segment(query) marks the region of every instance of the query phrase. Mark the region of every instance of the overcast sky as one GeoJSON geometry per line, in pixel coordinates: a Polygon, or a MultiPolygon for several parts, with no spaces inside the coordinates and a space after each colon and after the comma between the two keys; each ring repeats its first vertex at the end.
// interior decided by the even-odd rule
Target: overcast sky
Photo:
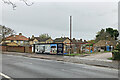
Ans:
{"type": "Polygon", "coordinates": [[[33,2],[35,3],[31,6],[27,6],[22,2],[17,2],[16,4],[17,6],[16,10],[13,10],[11,5],[3,4],[2,11],[3,14],[0,17],[2,17],[2,21],[0,18],[0,24],[4,25],[13,29],[18,33],[21,32],[26,36],[29,37],[34,34],[36,36],[38,36],[43,33],[48,33],[54,39],[55,37],[68,36],[69,36],[69,16],[72,15],[73,17],[72,33],[72,37],[74,37],[78,39],[82,38],[83,40],[85,39],[87,40],[94,39],[97,32],[103,28],[111,27],[117,29],[118,29],[118,3],[116,2],[53,2],[49,2],[45,1],[47,2],[33,2]]]}

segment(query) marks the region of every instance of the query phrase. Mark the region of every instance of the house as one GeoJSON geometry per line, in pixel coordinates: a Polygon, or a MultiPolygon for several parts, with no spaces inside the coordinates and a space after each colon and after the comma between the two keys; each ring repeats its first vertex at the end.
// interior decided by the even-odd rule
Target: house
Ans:
{"type": "Polygon", "coordinates": [[[72,44],[72,48],[74,53],[82,53],[83,51],[84,49],[85,51],[85,45],[88,43],[85,39],[84,41],[81,39],[78,40],[74,38],[71,40],[72,44]]]}
{"type": "Polygon", "coordinates": [[[70,43],[70,39],[67,37],[60,37],[62,38],[57,38],[52,42],[57,43],[64,43],[65,44],[70,43]]]}
{"type": "Polygon", "coordinates": [[[53,40],[50,38],[46,38],[34,37],[34,36],[33,34],[31,38],[29,38],[29,43],[30,45],[40,43],[53,43],[53,40]]]}
{"type": "Polygon", "coordinates": [[[32,53],[32,48],[33,47],[29,46],[28,40],[30,40],[26,37],[21,34],[23,33],[19,33],[19,35],[12,35],[8,37],[7,36],[0,47],[2,47],[2,51],[15,52],[23,52],[28,53],[26,52],[31,53],[32,53]]]}
{"type": "Polygon", "coordinates": [[[67,37],[60,37],[62,38],[57,38],[52,42],[57,43],[63,43],[64,45],[64,52],[69,52],[68,48],[69,50],[70,48],[70,39],[67,37]]]}
{"type": "Polygon", "coordinates": [[[99,51],[111,51],[115,48],[116,44],[116,42],[114,41],[102,40],[101,40],[94,44],[94,47],[96,47],[96,50],[99,51]]]}
{"type": "Polygon", "coordinates": [[[79,41],[74,38],[72,40],[71,38],[71,43],[72,53],[80,53],[80,46],[79,41]]]}
{"type": "Polygon", "coordinates": [[[41,43],[53,43],[53,40],[50,38],[42,38],[38,41],[41,43]]]}
{"type": "Polygon", "coordinates": [[[4,42],[8,44],[6,45],[12,45],[10,46],[14,45],[12,46],[17,45],[23,46],[28,44],[28,38],[22,35],[22,33],[19,33],[19,35],[12,35],[8,37],[6,37],[4,42]]]}

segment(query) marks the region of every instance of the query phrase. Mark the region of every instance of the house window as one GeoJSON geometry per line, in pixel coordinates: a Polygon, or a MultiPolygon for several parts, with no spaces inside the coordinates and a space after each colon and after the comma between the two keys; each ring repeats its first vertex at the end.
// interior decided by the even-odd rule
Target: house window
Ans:
{"type": "Polygon", "coordinates": [[[23,41],[20,41],[21,44],[23,44],[23,41]]]}
{"type": "Polygon", "coordinates": [[[28,44],[28,42],[26,41],[23,43],[28,44]]]}
{"type": "Polygon", "coordinates": [[[13,40],[10,41],[13,42],[13,40]]]}
{"type": "Polygon", "coordinates": [[[34,44],[38,43],[36,42],[38,41],[34,41],[34,44]]]}
{"type": "Polygon", "coordinates": [[[19,42],[17,39],[17,44],[19,42]]]}

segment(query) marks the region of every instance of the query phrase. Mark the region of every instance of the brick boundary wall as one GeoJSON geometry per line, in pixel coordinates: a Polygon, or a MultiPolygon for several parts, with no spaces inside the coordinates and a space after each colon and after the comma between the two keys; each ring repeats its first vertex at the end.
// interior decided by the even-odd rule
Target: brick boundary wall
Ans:
{"type": "Polygon", "coordinates": [[[32,47],[26,46],[0,46],[1,48],[0,49],[2,49],[2,51],[15,52],[30,53],[32,53],[32,47]]]}

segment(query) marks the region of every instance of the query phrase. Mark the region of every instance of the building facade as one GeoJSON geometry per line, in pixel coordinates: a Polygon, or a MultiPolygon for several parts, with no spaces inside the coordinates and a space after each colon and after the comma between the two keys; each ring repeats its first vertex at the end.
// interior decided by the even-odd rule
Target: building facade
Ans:
{"type": "Polygon", "coordinates": [[[28,40],[30,40],[26,37],[21,34],[23,33],[19,33],[19,35],[12,35],[8,37],[6,37],[4,42],[7,43],[9,43],[7,44],[12,46],[13,45],[17,45],[21,46],[28,45],[28,40]]]}
{"type": "Polygon", "coordinates": [[[31,38],[29,38],[29,44],[31,45],[39,43],[53,43],[53,40],[50,38],[46,38],[34,37],[34,36],[33,34],[31,38]]]}

